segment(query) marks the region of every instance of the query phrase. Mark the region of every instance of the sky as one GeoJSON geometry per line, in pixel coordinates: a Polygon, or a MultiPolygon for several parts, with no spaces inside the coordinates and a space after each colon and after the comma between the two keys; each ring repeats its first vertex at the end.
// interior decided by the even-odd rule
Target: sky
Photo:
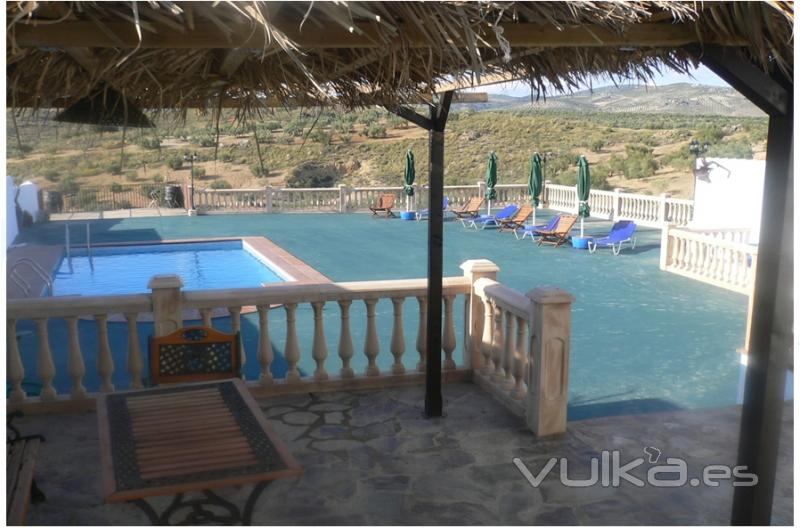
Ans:
{"type": "MultiPolygon", "coordinates": [[[[691,76],[669,70],[660,75],[655,76],[654,81],[657,86],[679,83],[693,83],[707,85],[727,87],[729,85],[706,67],[701,65],[700,67],[693,71],[691,76]]],[[[515,81],[480,87],[474,91],[521,97],[530,95],[530,87],[524,82],[515,81]]],[[[613,83],[607,79],[598,78],[593,81],[592,88],[613,85],[613,83]]]]}

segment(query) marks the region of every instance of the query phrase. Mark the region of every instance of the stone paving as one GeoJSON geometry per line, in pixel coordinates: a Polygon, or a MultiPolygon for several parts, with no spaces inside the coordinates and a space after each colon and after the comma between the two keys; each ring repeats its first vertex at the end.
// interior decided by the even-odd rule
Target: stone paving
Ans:
{"type": "MultiPolygon", "coordinates": [[[[570,423],[568,433],[558,438],[535,439],[522,422],[470,382],[445,385],[446,418],[429,420],[421,415],[422,387],[277,397],[259,402],[275,429],[285,439],[306,472],[299,479],[274,482],[263,493],[254,512],[253,524],[347,525],[376,524],[404,525],[555,524],[728,524],[732,501],[732,486],[724,483],[718,487],[639,488],[627,483],[617,488],[598,485],[568,489],[557,480],[558,465],[536,489],[527,482],[512,461],[517,456],[536,475],[550,457],[568,457],[570,478],[585,478],[589,473],[589,460],[604,450],[620,450],[622,463],[644,456],[643,447],[659,449],[661,464],[667,456],[685,458],[690,479],[699,475],[706,464],[734,464],[738,433],[739,407],[699,411],[681,411],[601,418],[570,423]]],[[[126,504],[102,504],[100,487],[99,456],[95,413],[22,418],[19,423],[24,433],[41,432],[47,437],[37,467],[37,479],[48,500],[30,507],[28,524],[135,525],[146,524],[146,518],[136,507],[126,504]]],[[[788,404],[783,426],[773,523],[792,524],[792,409],[788,404]]],[[[220,490],[221,496],[243,505],[250,488],[220,490]]],[[[643,463],[630,474],[642,478],[651,464],[643,463]]],[[[167,498],[152,501],[158,509],[166,507],[167,498]]]]}

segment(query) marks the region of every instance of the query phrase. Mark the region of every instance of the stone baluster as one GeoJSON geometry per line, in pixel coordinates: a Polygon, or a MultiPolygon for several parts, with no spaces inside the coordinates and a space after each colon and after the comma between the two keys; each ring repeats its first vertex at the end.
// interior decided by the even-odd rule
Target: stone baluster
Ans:
{"type": "Polygon", "coordinates": [[[493,334],[492,359],[494,366],[494,370],[491,378],[498,383],[502,382],[504,378],[503,371],[503,351],[504,347],[503,338],[503,311],[496,302],[492,302],[494,315],[494,329],[493,334]]]}
{"type": "MultiPolygon", "coordinates": [[[[231,320],[231,331],[233,334],[240,333],[241,327],[241,306],[230,306],[228,310],[231,320]]],[[[240,335],[239,344],[240,366],[240,376],[245,379],[246,350],[244,344],[243,336],[240,335]]]]}
{"type": "Polygon", "coordinates": [[[510,391],[514,386],[514,381],[513,377],[514,369],[514,356],[516,348],[514,330],[515,316],[509,311],[504,310],[505,326],[504,337],[503,360],[503,368],[504,378],[502,381],[503,386],[510,391]]]}
{"type": "Polygon", "coordinates": [[[52,357],[49,341],[48,326],[47,328],[48,319],[44,318],[36,319],[38,348],[37,349],[37,374],[41,380],[42,386],[40,396],[42,400],[55,400],[57,397],[57,393],[52,383],[55,375],[55,369],[52,357]]]}
{"type": "Polygon", "coordinates": [[[7,319],[7,377],[13,386],[9,398],[10,402],[16,403],[24,401],[27,397],[22,385],[25,373],[18,346],[16,332],[16,320],[12,319],[7,319]]]}
{"type": "Polygon", "coordinates": [[[139,389],[143,388],[142,378],[143,370],[143,361],[139,341],[137,323],[138,313],[126,313],[125,317],[127,324],[128,341],[127,344],[127,368],[131,378],[129,387],[132,389],[139,389]]]}
{"type": "Polygon", "coordinates": [[[114,364],[109,342],[107,324],[108,314],[96,314],[94,317],[97,329],[98,348],[97,365],[97,369],[101,379],[100,391],[105,393],[114,391],[115,389],[112,383],[112,377],[114,370],[114,364]]]}
{"type": "Polygon", "coordinates": [[[72,382],[71,399],[82,399],[86,397],[86,390],[82,382],[85,374],[85,365],[80,346],[78,326],[78,316],[74,316],[65,318],[68,330],[68,372],[72,382]]]}
{"type": "Polygon", "coordinates": [[[268,386],[272,384],[274,380],[271,371],[271,365],[274,358],[269,329],[269,322],[268,318],[270,307],[269,305],[257,305],[259,320],[259,328],[258,359],[260,367],[259,383],[263,386],[268,386]]]}
{"type": "Polygon", "coordinates": [[[339,375],[344,379],[354,377],[354,371],[350,366],[350,362],[354,354],[354,348],[350,328],[350,318],[349,311],[352,301],[348,300],[339,300],[338,303],[340,307],[341,315],[341,320],[340,335],[338,349],[338,353],[342,363],[342,367],[339,375]]]}
{"type": "Polygon", "coordinates": [[[314,379],[320,381],[325,380],[329,377],[324,364],[328,354],[328,350],[324,332],[323,310],[324,302],[313,302],[312,306],[314,314],[314,334],[312,348],[312,356],[316,363],[316,368],[314,374],[314,379]]]}
{"type": "Polygon", "coordinates": [[[456,346],[455,327],[453,313],[454,295],[446,295],[443,297],[444,303],[444,326],[442,340],[442,347],[445,357],[443,366],[445,370],[456,370],[456,364],[452,357],[456,346]]]}
{"type": "Polygon", "coordinates": [[[402,362],[402,357],[405,351],[405,346],[403,322],[403,304],[405,299],[401,297],[396,297],[391,299],[393,306],[393,323],[390,350],[394,358],[394,362],[392,366],[392,373],[396,375],[400,375],[405,373],[405,368],[402,362]]]}
{"type": "Polygon", "coordinates": [[[209,328],[213,328],[212,319],[212,309],[208,308],[203,308],[199,310],[201,317],[202,321],[202,325],[209,328]]]}
{"type": "Polygon", "coordinates": [[[296,326],[296,313],[297,303],[285,303],[284,307],[286,311],[287,319],[287,335],[285,349],[285,358],[288,364],[288,369],[286,378],[288,382],[300,382],[300,375],[297,366],[300,358],[300,354],[296,326]]]}
{"type": "Polygon", "coordinates": [[[379,345],[375,317],[375,309],[378,299],[364,299],[367,310],[367,329],[364,347],[364,353],[367,358],[368,362],[365,372],[367,376],[376,376],[380,374],[379,369],[376,364],[376,359],[379,352],[379,345]]]}
{"type": "Polygon", "coordinates": [[[427,350],[427,298],[423,296],[419,296],[417,299],[419,307],[419,321],[416,345],[416,349],[419,355],[419,361],[417,365],[417,372],[424,372],[425,370],[427,350]]]}
{"type": "Polygon", "coordinates": [[[490,299],[487,297],[483,299],[484,311],[484,320],[481,344],[481,353],[483,357],[483,364],[480,370],[485,374],[489,374],[491,370],[491,363],[493,347],[493,320],[494,314],[492,305],[490,299]]]}
{"type": "Polygon", "coordinates": [[[516,399],[520,399],[524,398],[527,392],[525,374],[527,370],[528,352],[526,337],[527,320],[525,318],[516,316],[517,334],[514,358],[514,388],[512,392],[512,397],[516,399]]]}

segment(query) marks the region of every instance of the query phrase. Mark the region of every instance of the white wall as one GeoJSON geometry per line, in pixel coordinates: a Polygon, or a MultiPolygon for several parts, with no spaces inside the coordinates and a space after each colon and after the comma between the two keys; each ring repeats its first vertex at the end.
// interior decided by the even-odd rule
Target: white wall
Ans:
{"type": "Polygon", "coordinates": [[[39,213],[38,187],[34,182],[27,181],[20,185],[17,201],[23,211],[26,211],[30,214],[33,221],[37,221],[39,213]]]}
{"type": "MultiPolygon", "coordinates": [[[[694,207],[693,221],[687,227],[701,229],[730,228],[748,228],[750,232],[750,243],[758,244],[765,168],[765,160],[753,160],[714,158],[705,158],[712,165],[707,182],[695,176],[694,207]]],[[[702,166],[702,159],[697,159],[697,167],[702,166]]]]}
{"type": "Polygon", "coordinates": [[[6,239],[7,248],[12,244],[19,231],[17,223],[14,200],[16,192],[16,190],[11,177],[7,176],[6,205],[6,214],[7,218],[6,239]]]}

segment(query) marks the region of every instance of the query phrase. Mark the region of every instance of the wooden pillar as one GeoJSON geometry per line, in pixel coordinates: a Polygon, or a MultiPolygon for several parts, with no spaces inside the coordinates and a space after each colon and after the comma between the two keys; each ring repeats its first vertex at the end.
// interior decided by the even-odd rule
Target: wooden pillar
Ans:
{"type": "Polygon", "coordinates": [[[426,374],[425,413],[427,417],[442,417],[441,373],[442,355],[442,288],[443,266],[443,211],[444,133],[448,115],[454,92],[448,91],[442,94],[439,103],[430,105],[428,119],[422,116],[409,107],[387,107],[387,109],[429,131],[429,182],[428,205],[429,212],[428,233],[428,273],[426,339],[426,355],[425,370],[426,374]]]}
{"type": "Polygon", "coordinates": [[[758,262],[755,280],[748,359],[746,372],[737,464],[745,466],[759,477],[757,486],[739,486],[734,488],[732,524],[770,524],[782,415],[784,410],[784,396],[786,373],[791,360],[793,302],[793,165],[792,161],[793,111],[785,116],[771,116],[769,126],[758,262]]]}

